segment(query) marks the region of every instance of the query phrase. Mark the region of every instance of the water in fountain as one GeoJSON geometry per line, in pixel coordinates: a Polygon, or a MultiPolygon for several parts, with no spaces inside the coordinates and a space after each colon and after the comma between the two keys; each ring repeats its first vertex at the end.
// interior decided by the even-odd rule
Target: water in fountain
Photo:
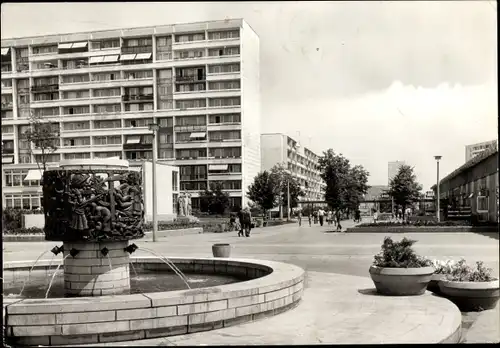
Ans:
{"type": "Polygon", "coordinates": [[[153,255],[158,257],[166,264],[181,278],[188,288],[189,289],[191,289],[190,284],[189,286],[188,280],[185,276],[173,263],[173,262],[166,257],[157,253],[154,251],[150,249],[145,248],[141,248],[141,250],[143,250],[152,254],[153,255]]]}
{"type": "Polygon", "coordinates": [[[57,267],[53,275],[48,287],[47,291],[45,295],[45,298],[47,298],[50,291],[50,289],[54,280],[58,270],[59,270],[60,266],[63,265],[65,259],[69,256],[72,256],[69,254],[65,256],[61,262],[57,267]]]}
{"type": "Polygon", "coordinates": [[[53,254],[51,259],[47,268],[46,273],[48,276],[50,273],[50,269],[54,259],[56,255],[54,254],[53,254]]]}
{"type": "Polygon", "coordinates": [[[112,266],[111,259],[109,255],[110,254],[106,254],[108,260],[110,271],[112,271],[112,266]]]}
{"type": "Polygon", "coordinates": [[[24,283],[22,288],[19,294],[19,296],[21,296],[24,290],[26,285],[29,281],[30,280],[31,272],[32,272],[34,268],[37,263],[41,258],[43,256],[51,250],[46,250],[36,259],[29,271],[28,276],[25,282],[24,283]]]}

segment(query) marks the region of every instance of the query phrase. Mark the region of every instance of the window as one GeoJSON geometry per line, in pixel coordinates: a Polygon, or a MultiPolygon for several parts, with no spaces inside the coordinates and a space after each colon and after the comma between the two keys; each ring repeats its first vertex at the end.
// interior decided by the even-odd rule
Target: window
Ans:
{"type": "Polygon", "coordinates": [[[59,93],[37,93],[39,94],[34,94],[34,101],[46,101],[59,100],[59,93]]]}
{"type": "Polygon", "coordinates": [[[233,39],[239,38],[240,34],[239,30],[229,30],[227,31],[209,32],[208,35],[208,39],[211,40],[233,39]]]}
{"type": "Polygon", "coordinates": [[[116,72],[117,73],[96,73],[92,74],[92,81],[108,81],[119,80],[120,78],[120,73],[116,72]]]}
{"type": "Polygon", "coordinates": [[[125,122],[125,127],[149,127],[149,124],[153,123],[153,119],[151,118],[147,118],[145,119],[126,119],[125,122]]]}
{"type": "Polygon", "coordinates": [[[219,81],[209,82],[209,90],[223,90],[240,89],[240,82],[239,80],[236,80],[232,81],[219,81]]]}
{"type": "Polygon", "coordinates": [[[88,106],[70,106],[68,107],[63,107],[63,114],[66,115],[72,115],[89,114],[90,112],[90,107],[88,106]]]}
{"type": "Polygon", "coordinates": [[[10,134],[14,132],[14,126],[10,126],[11,125],[7,126],[1,126],[1,130],[2,134],[10,134]]]}
{"type": "Polygon", "coordinates": [[[121,105],[119,104],[106,104],[104,105],[95,105],[94,107],[94,111],[97,113],[110,113],[121,112],[121,105]]]}
{"type": "Polygon", "coordinates": [[[477,212],[480,213],[484,213],[489,211],[489,201],[487,196],[478,196],[477,199],[477,212]]]}
{"type": "Polygon", "coordinates": [[[82,146],[89,146],[90,144],[90,137],[78,137],[76,138],[67,138],[63,139],[63,143],[65,147],[82,146]]]}
{"type": "Polygon", "coordinates": [[[173,134],[163,133],[159,133],[159,143],[162,144],[172,144],[173,142],[173,134]]]}
{"type": "Polygon", "coordinates": [[[187,50],[183,51],[175,51],[174,59],[189,59],[200,58],[204,57],[205,53],[204,50],[187,50]]]}
{"type": "Polygon", "coordinates": [[[138,71],[126,71],[125,73],[126,79],[141,79],[152,78],[153,76],[153,71],[151,70],[140,70],[138,71]]]}
{"type": "Polygon", "coordinates": [[[41,194],[35,193],[31,194],[25,193],[20,194],[5,194],[5,203],[7,208],[20,208],[28,210],[38,210],[41,206],[41,194]]]}
{"type": "Polygon", "coordinates": [[[200,116],[194,116],[176,117],[175,124],[177,126],[205,126],[206,124],[206,116],[202,115],[200,116]]]}
{"type": "Polygon", "coordinates": [[[91,49],[94,50],[100,50],[120,47],[120,40],[118,39],[110,39],[108,40],[92,41],[91,44],[91,49]]]}
{"type": "Polygon", "coordinates": [[[100,121],[94,121],[94,128],[97,129],[104,129],[119,128],[123,127],[121,125],[121,120],[102,120],[100,121]]]}
{"type": "MultiPolygon", "coordinates": [[[[8,88],[12,87],[12,80],[10,79],[5,79],[1,80],[1,87],[4,88],[8,88]]],[[[19,82],[18,85],[19,87],[19,82]]]]}
{"type": "Polygon", "coordinates": [[[68,154],[64,154],[64,158],[68,160],[85,159],[90,159],[90,153],[66,153],[68,154]]]}
{"type": "Polygon", "coordinates": [[[90,96],[90,91],[88,90],[80,90],[78,91],[67,91],[63,92],[63,99],[76,99],[89,98],[90,96]]]}
{"type": "Polygon", "coordinates": [[[209,99],[209,106],[212,107],[224,107],[239,106],[240,104],[240,97],[230,97],[228,98],[217,98],[209,99]]]}
{"type": "Polygon", "coordinates": [[[241,72],[240,71],[240,65],[241,64],[238,63],[234,64],[214,65],[209,65],[209,73],[214,74],[233,73],[241,72]]]}
{"type": "Polygon", "coordinates": [[[128,160],[147,160],[152,159],[152,152],[150,151],[126,151],[125,153],[127,161],[128,160]]]}
{"type": "Polygon", "coordinates": [[[207,186],[207,183],[205,182],[181,182],[180,187],[181,191],[199,191],[206,190],[207,186]]]}
{"type": "Polygon", "coordinates": [[[28,154],[19,154],[19,163],[24,164],[32,163],[31,162],[31,156],[28,154]]]}
{"type": "Polygon", "coordinates": [[[222,181],[222,185],[223,189],[228,190],[240,190],[241,188],[241,181],[239,180],[229,180],[227,181],[222,181]]]}
{"type": "Polygon", "coordinates": [[[194,159],[199,158],[203,158],[207,157],[207,154],[206,149],[184,149],[180,150],[176,150],[176,158],[181,159],[188,159],[192,158],[194,159]]]}
{"type": "Polygon", "coordinates": [[[76,83],[89,82],[89,75],[87,74],[83,74],[81,75],[72,75],[64,76],[62,77],[63,83],[76,83]]]}
{"type": "Polygon", "coordinates": [[[97,136],[93,138],[93,145],[117,145],[122,143],[122,139],[120,135],[117,135],[113,136],[97,136]]]}
{"type": "Polygon", "coordinates": [[[175,38],[175,42],[178,43],[189,42],[196,41],[200,41],[205,40],[205,36],[204,33],[198,33],[194,34],[186,34],[176,35],[175,38]]]}
{"type": "Polygon", "coordinates": [[[210,151],[210,157],[221,158],[237,158],[241,157],[241,147],[230,147],[226,148],[211,148],[210,151]]]}
{"type": "Polygon", "coordinates": [[[94,93],[94,97],[107,97],[120,96],[121,94],[120,88],[107,88],[105,89],[96,89],[92,92],[94,93]]]}
{"type": "Polygon", "coordinates": [[[53,45],[51,46],[43,46],[33,47],[33,55],[47,54],[56,53],[58,52],[58,47],[57,45],[53,45]]]}
{"type": "Polygon", "coordinates": [[[170,36],[166,36],[168,37],[157,37],[156,44],[157,44],[157,48],[166,47],[170,47],[171,49],[172,43],[172,37],[170,36]]]}
{"type": "Polygon", "coordinates": [[[240,197],[229,197],[230,206],[233,207],[241,207],[242,205],[242,198],[240,197]]]}
{"type": "Polygon", "coordinates": [[[121,159],[122,153],[120,152],[98,152],[94,153],[94,158],[104,158],[117,157],[121,159]]]}
{"type": "Polygon", "coordinates": [[[241,164],[229,164],[228,167],[228,172],[233,173],[241,173],[242,171],[241,164]]]}
{"type": "Polygon", "coordinates": [[[202,108],[206,107],[206,100],[204,99],[196,99],[192,100],[180,100],[176,102],[177,108],[180,109],[200,108],[202,108]]]}
{"type": "Polygon", "coordinates": [[[173,125],[173,117],[170,117],[166,118],[161,118],[157,120],[161,128],[162,127],[172,127],[173,125]]]}
{"type": "Polygon", "coordinates": [[[240,140],[241,138],[241,132],[239,131],[213,131],[215,132],[210,132],[209,135],[210,141],[219,141],[236,140],[240,140]]]}
{"type": "Polygon", "coordinates": [[[193,84],[189,83],[191,84],[178,84],[176,87],[176,92],[187,92],[202,91],[206,90],[206,88],[205,83],[199,83],[193,84]]]}
{"type": "Polygon", "coordinates": [[[178,172],[176,171],[172,171],[172,190],[174,191],[178,191],[178,172]]]}
{"type": "Polygon", "coordinates": [[[72,131],[79,130],[90,129],[90,122],[88,121],[84,122],[71,122],[63,123],[63,129],[67,131],[72,131]]]}
{"type": "Polygon", "coordinates": [[[43,117],[58,116],[59,114],[59,108],[57,107],[54,107],[50,108],[40,108],[34,109],[34,115],[38,117],[43,117]]]}
{"type": "MultiPolygon", "coordinates": [[[[52,154],[50,155],[46,155],[47,163],[56,163],[60,161],[60,155],[58,154],[52,154]]],[[[36,161],[38,163],[43,163],[41,155],[35,155],[36,161]]]]}
{"type": "Polygon", "coordinates": [[[239,55],[240,53],[240,49],[237,45],[236,47],[231,47],[217,48],[209,49],[209,56],[222,56],[239,55]]]}
{"type": "Polygon", "coordinates": [[[173,100],[159,100],[158,103],[158,110],[174,109],[173,108],[173,100]]]}
{"type": "Polygon", "coordinates": [[[174,156],[173,149],[159,149],[158,158],[165,159],[170,159],[174,158],[174,156]]]}

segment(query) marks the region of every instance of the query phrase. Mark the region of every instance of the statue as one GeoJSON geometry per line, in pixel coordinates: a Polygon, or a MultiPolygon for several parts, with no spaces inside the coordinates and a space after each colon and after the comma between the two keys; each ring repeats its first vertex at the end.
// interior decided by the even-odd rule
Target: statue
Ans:
{"type": "Polygon", "coordinates": [[[188,193],[186,199],[186,214],[187,216],[191,216],[192,214],[192,203],[191,194],[188,193]]]}

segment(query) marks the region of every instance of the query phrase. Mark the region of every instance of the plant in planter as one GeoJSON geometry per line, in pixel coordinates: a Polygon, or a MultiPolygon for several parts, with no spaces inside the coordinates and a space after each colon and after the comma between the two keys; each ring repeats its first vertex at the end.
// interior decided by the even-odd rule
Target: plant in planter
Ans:
{"type": "Polygon", "coordinates": [[[424,293],[434,271],[430,260],[416,254],[412,247],[416,241],[405,238],[398,242],[393,241],[391,237],[385,237],[384,241],[381,248],[381,252],[374,257],[374,262],[369,271],[378,293],[385,295],[402,296],[420,295],[424,293]]]}
{"type": "Polygon", "coordinates": [[[495,308],[500,296],[499,280],[492,275],[492,270],[485,267],[482,261],[476,262],[476,267],[469,266],[463,258],[446,273],[446,279],[442,279],[439,283],[440,292],[446,297],[457,305],[462,312],[477,311],[495,308]]]}
{"type": "Polygon", "coordinates": [[[440,260],[432,260],[432,265],[436,272],[432,275],[431,280],[428,285],[427,290],[431,291],[435,293],[440,293],[439,288],[439,281],[445,279],[447,274],[451,272],[452,268],[457,262],[453,260],[448,260],[444,261],[440,260]]]}

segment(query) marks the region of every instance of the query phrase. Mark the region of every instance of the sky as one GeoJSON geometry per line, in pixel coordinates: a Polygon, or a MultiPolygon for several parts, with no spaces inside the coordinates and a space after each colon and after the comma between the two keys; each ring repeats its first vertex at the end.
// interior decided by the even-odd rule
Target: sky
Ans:
{"type": "Polygon", "coordinates": [[[414,166],[418,180],[427,191],[436,181],[436,164],[433,155],[441,155],[440,172],[443,177],[465,163],[465,145],[498,138],[496,1],[470,1],[290,2],[219,2],[117,3],[1,3],[1,38],[6,38],[72,32],[182,23],[230,18],[244,18],[260,37],[261,84],[263,132],[281,132],[299,140],[302,145],[320,153],[329,148],[349,158],[353,164],[361,164],[370,172],[369,185],[387,185],[388,161],[400,160],[414,166]]]}

